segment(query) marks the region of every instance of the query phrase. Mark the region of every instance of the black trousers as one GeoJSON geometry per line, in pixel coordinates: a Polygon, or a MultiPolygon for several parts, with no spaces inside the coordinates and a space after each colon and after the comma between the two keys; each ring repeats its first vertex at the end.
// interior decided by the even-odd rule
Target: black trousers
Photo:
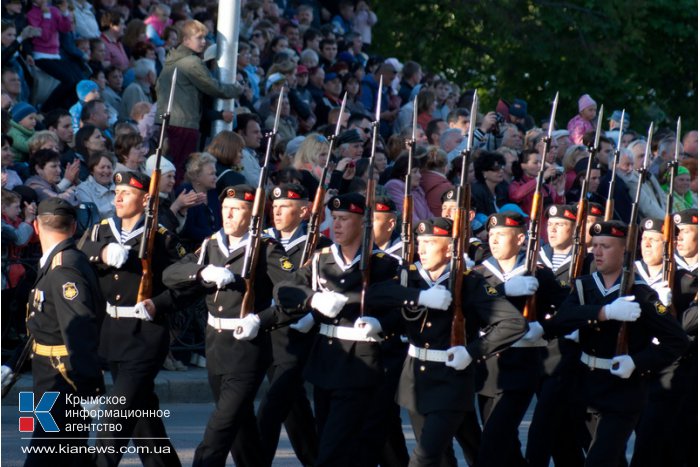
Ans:
{"type": "Polygon", "coordinates": [[[315,460],[318,450],[318,439],[314,417],[304,386],[303,369],[299,363],[295,362],[286,364],[271,366],[267,373],[270,386],[258,409],[257,421],[267,466],[272,463],[278,446],[281,429],[283,422],[297,458],[303,466],[312,466],[315,460]]]}
{"type": "MultiPolygon", "coordinates": [[[[109,417],[99,421],[103,423],[121,424],[121,431],[109,432],[101,431],[97,433],[96,446],[101,447],[96,458],[98,466],[117,466],[123,455],[122,449],[127,446],[131,437],[135,446],[141,448],[138,453],[143,466],[159,466],[168,467],[181,465],[176,452],[167,435],[162,419],[154,415],[154,417],[109,417]],[[113,452],[106,452],[109,448],[113,452]]],[[[114,385],[109,395],[115,398],[125,397],[125,404],[109,404],[105,409],[158,411],[160,402],[154,391],[154,380],[162,365],[162,361],[158,359],[146,361],[110,362],[109,366],[112,374],[114,385]]]]}
{"type": "Polygon", "coordinates": [[[464,419],[458,428],[455,434],[455,438],[462,450],[464,458],[469,466],[474,466],[476,463],[481,442],[482,430],[479,424],[475,409],[465,413],[464,419]]]}
{"type": "Polygon", "coordinates": [[[537,402],[528,434],[526,456],[530,467],[549,467],[551,457],[557,467],[582,467],[585,461],[584,448],[580,442],[580,432],[586,429],[585,422],[585,406],[574,396],[572,387],[573,381],[565,381],[565,375],[558,374],[543,377],[537,396],[537,402]]]}
{"type": "Polygon", "coordinates": [[[326,389],[314,386],[314,404],[319,436],[319,451],[315,465],[319,467],[323,466],[334,467],[346,467],[352,465],[357,453],[357,449],[360,431],[362,430],[368,408],[377,390],[376,386],[356,388],[326,389]]]}
{"type": "Polygon", "coordinates": [[[45,450],[54,450],[54,453],[30,452],[27,456],[24,465],[28,467],[65,466],[73,466],[78,467],[95,465],[90,454],[71,454],[58,452],[59,445],[79,447],[87,445],[89,431],[76,431],[66,432],[66,424],[90,424],[90,418],[83,418],[65,411],[79,411],[80,407],[66,404],[66,395],[76,393],[71,385],[51,365],[48,357],[34,356],[32,363],[32,374],[34,385],[33,390],[35,407],[39,402],[46,391],[58,391],[59,395],[49,413],[53,418],[59,428],[59,432],[45,432],[33,413],[19,413],[20,416],[34,418],[34,429],[30,446],[45,450]]]}
{"type": "Polygon", "coordinates": [[[626,445],[639,417],[639,413],[593,412],[588,411],[587,424],[592,440],[585,463],[585,467],[617,467],[621,465],[626,465],[625,454],[626,445]]]}
{"type": "Polygon", "coordinates": [[[523,466],[527,465],[522,455],[519,437],[519,426],[526,412],[535,391],[505,391],[493,397],[479,395],[478,399],[483,423],[483,430],[477,465],[485,467],[494,466],[523,466]]]}
{"type": "Polygon", "coordinates": [[[458,428],[463,421],[466,413],[458,411],[436,411],[424,415],[411,411],[409,414],[416,439],[416,446],[411,456],[409,464],[410,467],[436,467],[441,465],[445,452],[450,445],[458,428]]]}
{"type": "Polygon", "coordinates": [[[257,467],[265,465],[263,452],[254,411],[254,399],[265,372],[235,373],[229,373],[222,375],[216,375],[209,372],[209,381],[215,400],[215,408],[207,423],[203,439],[196,449],[193,462],[194,467],[207,466],[224,466],[230,451],[236,465],[257,467]]]}

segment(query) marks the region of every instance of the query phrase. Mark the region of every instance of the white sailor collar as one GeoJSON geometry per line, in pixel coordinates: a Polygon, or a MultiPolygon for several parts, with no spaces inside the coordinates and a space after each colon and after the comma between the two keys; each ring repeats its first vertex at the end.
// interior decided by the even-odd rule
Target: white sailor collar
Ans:
{"type": "Polygon", "coordinates": [[[429,273],[423,268],[421,262],[415,262],[414,264],[416,267],[419,274],[424,281],[431,287],[441,284],[449,278],[450,274],[450,265],[448,264],[444,272],[434,282],[430,277],[429,273]]]}
{"type": "Polygon", "coordinates": [[[647,285],[653,285],[659,283],[663,281],[663,268],[652,278],[649,272],[647,264],[640,260],[635,261],[636,271],[639,276],[644,280],[647,285]]]}
{"type": "Polygon", "coordinates": [[[492,272],[492,274],[504,283],[511,278],[517,276],[525,275],[527,271],[526,266],[524,263],[524,254],[519,254],[518,260],[514,269],[507,273],[502,272],[497,260],[493,257],[489,257],[481,263],[485,268],[492,272]]]}
{"type": "Polygon", "coordinates": [[[675,255],[675,259],[677,264],[680,269],[683,269],[692,272],[696,271],[698,268],[698,264],[697,262],[693,265],[692,266],[687,263],[684,258],[677,253],[675,255]]]}
{"type": "Polygon", "coordinates": [[[108,219],[108,224],[113,235],[116,239],[119,244],[123,245],[143,233],[144,229],[143,222],[143,216],[137,225],[141,225],[134,229],[126,235],[122,242],[121,227],[121,219],[112,217],[108,219]]]}

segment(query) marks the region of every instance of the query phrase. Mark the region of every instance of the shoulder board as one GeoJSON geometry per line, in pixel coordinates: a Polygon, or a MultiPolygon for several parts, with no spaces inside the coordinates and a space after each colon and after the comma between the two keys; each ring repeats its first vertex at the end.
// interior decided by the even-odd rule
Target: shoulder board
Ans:
{"type": "Polygon", "coordinates": [[[158,228],[158,232],[163,235],[167,234],[168,232],[167,228],[161,225],[159,225],[158,228]]]}
{"type": "Polygon", "coordinates": [[[465,276],[467,276],[471,273],[471,269],[466,269],[463,271],[463,275],[465,276]]]}
{"type": "Polygon", "coordinates": [[[330,247],[325,247],[319,251],[321,252],[319,253],[326,254],[331,253],[331,251],[330,247]]]}
{"type": "Polygon", "coordinates": [[[413,264],[412,264],[410,265],[409,266],[409,270],[412,271],[417,271],[417,267],[413,264]]]}
{"type": "Polygon", "coordinates": [[[63,252],[61,251],[56,254],[53,258],[51,264],[51,269],[54,269],[62,265],[62,258],[63,252]]]}
{"type": "Polygon", "coordinates": [[[109,223],[108,219],[102,219],[100,223],[102,225],[107,225],[109,223]]]}
{"type": "Polygon", "coordinates": [[[383,252],[378,252],[374,254],[376,255],[375,256],[379,258],[381,258],[387,255],[383,252]]]}
{"type": "Polygon", "coordinates": [[[217,233],[213,233],[215,234],[212,234],[209,238],[213,240],[215,240],[217,237],[217,233]]]}

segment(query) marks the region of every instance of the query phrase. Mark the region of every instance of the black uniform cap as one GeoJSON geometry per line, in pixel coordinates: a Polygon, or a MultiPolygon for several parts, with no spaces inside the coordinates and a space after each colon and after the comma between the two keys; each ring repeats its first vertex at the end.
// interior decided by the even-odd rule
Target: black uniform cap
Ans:
{"type": "Polygon", "coordinates": [[[572,206],[568,205],[553,205],[548,208],[547,213],[548,218],[560,218],[568,220],[575,222],[577,218],[577,212],[572,206]]]}
{"type": "Polygon", "coordinates": [[[303,200],[308,201],[309,199],[308,192],[302,185],[294,183],[286,183],[274,188],[271,193],[271,200],[283,199],[298,200],[303,200]]]}
{"type": "Polygon", "coordinates": [[[45,199],[39,203],[37,213],[38,215],[47,214],[62,216],[69,216],[75,219],[77,216],[75,208],[69,203],[67,201],[57,197],[52,197],[45,199]]]}
{"type": "Polygon", "coordinates": [[[441,203],[444,203],[449,201],[452,202],[452,201],[456,202],[457,197],[456,194],[456,190],[455,188],[451,188],[443,193],[441,197],[441,203]]]}
{"type": "Polygon", "coordinates": [[[219,200],[222,201],[227,198],[232,198],[252,203],[255,199],[255,190],[252,186],[245,184],[240,184],[233,186],[229,186],[223,189],[219,196],[219,200]]]}
{"type": "Polygon", "coordinates": [[[333,197],[328,203],[327,205],[330,211],[343,211],[363,215],[365,208],[365,199],[361,194],[353,192],[333,197]]]}
{"type": "Polygon", "coordinates": [[[375,201],[375,212],[386,212],[390,213],[395,214],[397,210],[396,205],[392,199],[388,196],[376,196],[375,201]]]}
{"type": "Polygon", "coordinates": [[[641,229],[643,233],[647,231],[654,232],[663,233],[663,228],[664,222],[662,219],[650,218],[645,218],[641,224],[641,229]]]}
{"type": "Polygon", "coordinates": [[[628,231],[628,225],[620,221],[612,220],[614,221],[607,221],[597,222],[592,225],[589,232],[592,237],[603,236],[619,238],[626,238],[628,231]]]}
{"type": "Polygon", "coordinates": [[[589,215],[599,217],[603,217],[605,213],[602,205],[598,203],[593,202],[589,202],[588,205],[588,211],[587,215],[589,215]]]}
{"type": "Polygon", "coordinates": [[[434,217],[419,222],[415,229],[416,236],[428,236],[447,237],[451,237],[453,226],[453,221],[450,219],[442,217],[434,217]]]}
{"type": "Polygon", "coordinates": [[[114,181],[115,185],[126,185],[137,189],[146,192],[148,192],[150,184],[150,177],[146,175],[139,172],[123,171],[119,171],[114,176],[114,181]]]}
{"type": "Polygon", "coordinates": [[[520,214],[513,211],[505,211],[503,212],[490,215],[488,221],[487,226],[487,230],[497,227],[505,227],[522,228],[525,226],[526,218],[520,214]]]}
{"type": "Polygon", "coordinates": [[[698,225],[698,211],[695,209],[688,209],[677,213],[673,215],[673,220],[676,225],[698,225]]]}

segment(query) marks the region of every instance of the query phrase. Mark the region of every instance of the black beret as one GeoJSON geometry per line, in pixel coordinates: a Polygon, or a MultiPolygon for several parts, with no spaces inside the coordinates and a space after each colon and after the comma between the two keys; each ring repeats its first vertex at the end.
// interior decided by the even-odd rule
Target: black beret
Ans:
{"type": "Polygon", "coordinates": [[[599,217],[603,217],[605,213],[603,206],[601,204],[593,202],[589,202],[588,205],[588,211],[587,215],[599,217]]]}
{"type": "Polygon", "coordinates": [[[363,142],[363,141],[359,133],[356,129],[350,129],[341,133],[336,140],[337,146],[348,143],[354,143],[363,142]]]}
{"type": "Polygon", "coordinates": [[[388,196],[376,196],[375,201],[375,212],[386,212],[390,213],[395,214],[397,210],[396,205],[392,199],[388,196]]]}
{"type": "Polygon", "coordinates": [[[302,185],[294,183],[286,183],[274,188],[271,193],[271,199],[274,200],[280,199],[301,200],[309,200],[308,192],[302,185]]]}
{"type": "Polygon", "coordinates": [[[451,237],[453,226],[453,222],[451,219],[442,217],[434,217],[419,222],[415,229],[416,236],[428,236],[447,237],[451,237]]]}
{"type": "Polygon", "coordinates": [[[490,215],[488,221],[487,226],[487,230],[497,227],[505,227],[524,228],[526,221],[525,217],[520,214],[513,211],[505,211],[503,212],[490,215]]]}
{"type": "Polygon", "coordinates": [[[76,209],[70,203],[63,199],[56,197],[51,197],[45,199],[39,203],[37,213],[38,215],[47,214],[63,216],[69,216],[77,219],[76,209]]]}
{"type": "Polygon", "coordinates": [[[642,232],[649,231],[654,232],[663,233],[663,229],[664,221],[663,219],[647,218],[642,221],[641,226],[642,232]]]}
{"type": "Polygon", "coordinates": [[[628,225],[621,221],[612,220],[614,221],[607,221],[597,222],[592,225],[589,232],[592,237],[600,236],[604,236],[620,238],[626,238],[628,231],[628,225]]]}
{"type": "Polygon", "coordinates": [[[365,208],[365,199],[361,194],[354,192],[333,197],[328,203],[327,205],[330,211],[343,211],[363,215],[365,208]]]}
{"type": "Polygon", "coordinates": [[[149,191],[150,181],[150,177],[146,175],[139,172],[125,171],[119,171],[114,176],[114,181],[115,185],[125,185],[147,192],[149,191]]]}
{"type": "Polygon", "coordinates": [[[441,203],[456,201],[457,199],[457,193],[455,188],[451,188],[443,193],[441,197],[441,203]]]}
{"type": "Polygon", "coordinates": [[[229,186],[223,189],[219,196],[219,200],[222,201],[227,198],[232,198],[252,203],[255,199],[255,188],[249,185],[245,184],[240,184],[233,186],[229,186]]]}
{"type": "Polygon", "coordinates": [[[673,215],[673,220],[676,225],[698,225],[698,211],[695,209],[688,209],[677,213],[673,215]]]}
{"type": "Polygon", "coordinates": [[[547,209],[547,214],[548,218],[560,218],[568,220],[575,222],[577,218],[577,212],[572,206],[568,205],[552,205],[547,209]]]}

